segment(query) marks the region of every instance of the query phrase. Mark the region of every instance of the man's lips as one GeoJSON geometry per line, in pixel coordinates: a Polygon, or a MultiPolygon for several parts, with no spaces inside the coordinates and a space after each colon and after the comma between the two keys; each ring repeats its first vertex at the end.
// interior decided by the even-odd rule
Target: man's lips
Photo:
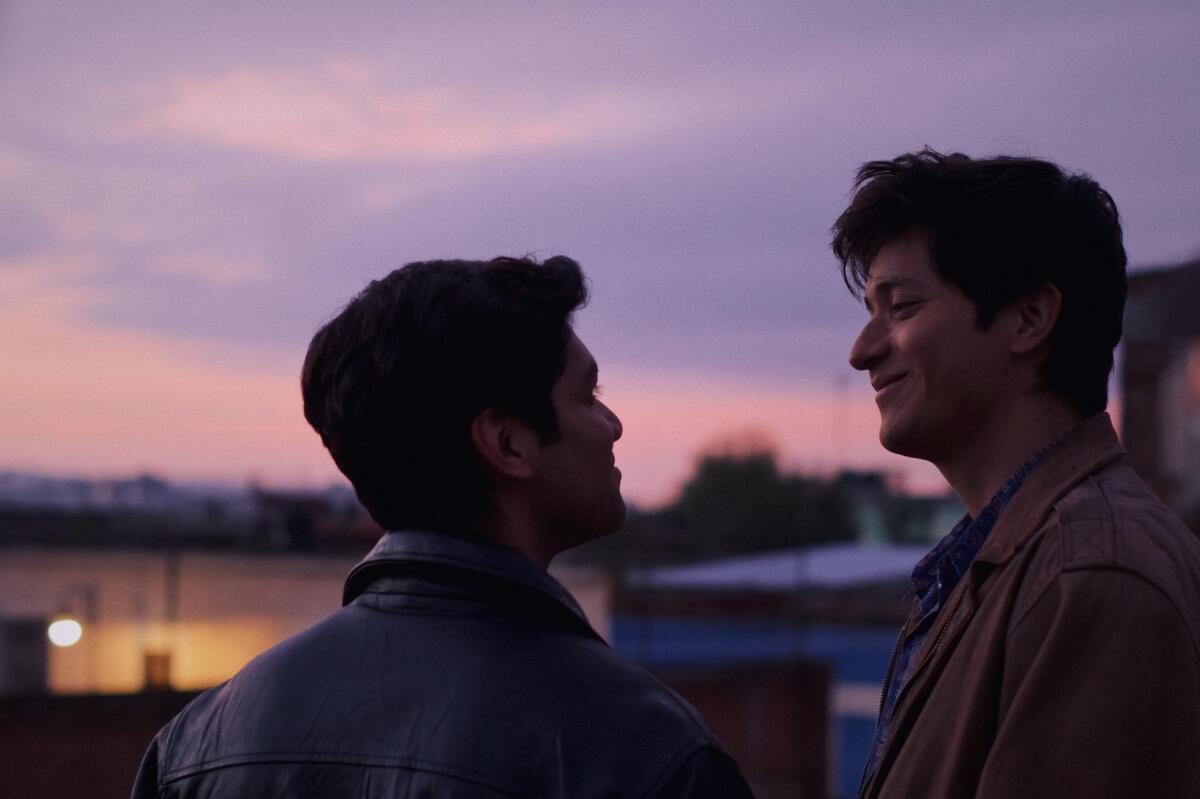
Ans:
{"type": "Polygon", "coordinates": [[[894,385],[906,377],[908,373],[898,373],[877,378],[872,381],[872,385],[877,394],[881,393],[887,388],[894,385]]]}

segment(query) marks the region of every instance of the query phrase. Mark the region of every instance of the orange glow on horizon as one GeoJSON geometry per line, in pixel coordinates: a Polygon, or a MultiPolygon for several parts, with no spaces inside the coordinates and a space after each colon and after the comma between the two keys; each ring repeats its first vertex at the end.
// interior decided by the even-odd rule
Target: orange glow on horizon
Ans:
{"type": "Polygon", "coordinates": [[[931,465],[890,455],[877,443],[878,416],[869,388],[851,390],[805,382],[787,383],[712,376],[628,373],[608,368],[606,376],[606,399],[623,420],[625,432],[615,451],[625,480],[625,496],[637,504],[652,506],[671,501],[692,470],[697,456],[713,447],[728,449],[731,444],[774,449],[783,467],[811,474],[831,474],[843,468],[883,470],[894,474],[908,489],[923,493],[944,491],[946,483],[931,465]]]}
{"type": "MultiPolygon", "coordinates": [[[[8,380],[0,399],[1,468],[71,475],[115,476],[149,472],[173,479],[313,487],[343,480],[303,417],[297,375],[302,355],[280,356],[280,363],[264,367],[262,353],[250,353],[214,342],[177,340],[143,332],[96,328],[79,320],[80,312],[94,298],[79,290],[63,291],[40,270],[10,267],[0,274],[0,342],[0,371],[8,380]]],[[[938,490],[943,485],[933,469],[886,454],[876,442],[877,416],[868,388],[846,381],[846,388],[798,382],[755,382],[744,377],[623,370],[606,368],[607,400],[622,418],[626,433],[615,449],[627,500],[646,507],[670,501],[692,468],[695,456],[717,438],[754,433],[774,442],[785,467],[827,474],[841,467],[882,468],[908,475],[911,489],[938,490]]]]}

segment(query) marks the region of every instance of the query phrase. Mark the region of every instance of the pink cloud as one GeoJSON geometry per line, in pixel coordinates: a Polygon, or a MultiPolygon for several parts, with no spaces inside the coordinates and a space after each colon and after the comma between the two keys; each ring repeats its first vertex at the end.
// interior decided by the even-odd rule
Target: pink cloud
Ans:
{"type": "Polygon", "coordinates": [[[327,61],[312,69],[236,67],[216,75],[177,78],[136,94],[146,107],[117,132],[212,144],[223,148],[264,152],[312,161],[346,161],[408,157],[453,158],[636,138],[674,124],[700,110],[669,95],[658,96],[651,92],[583,91],[554,104],[532,91],[487,92],[477,89],[431,84],[404,90],[389,88],[371,66],[344,59],[327,61]]]}
{"type": "Polygon", "coordinates": [[[153,267],[160,272],[196,277],[215,285],[230,286],[265,280],[270,276],[270,269],[260,260],[240,255],[221,255],[199,251],[179,251],[166,254],[153,260],[153,267]]]}

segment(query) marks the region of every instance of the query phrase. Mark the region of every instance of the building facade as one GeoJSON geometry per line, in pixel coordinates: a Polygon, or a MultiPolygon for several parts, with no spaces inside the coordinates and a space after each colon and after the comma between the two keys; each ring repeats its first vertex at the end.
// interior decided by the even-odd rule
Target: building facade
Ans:
{"type": "Polygon", "coordinates": [[[1196,309],[1200,299],[1200,259],[1174,267],[1141,271],[1130,274],[1121,375],[1122,411],[1122,438],[1132,464],[1155,491],[1194,530],[1200,531],[1200,315],[1196,309]]]}

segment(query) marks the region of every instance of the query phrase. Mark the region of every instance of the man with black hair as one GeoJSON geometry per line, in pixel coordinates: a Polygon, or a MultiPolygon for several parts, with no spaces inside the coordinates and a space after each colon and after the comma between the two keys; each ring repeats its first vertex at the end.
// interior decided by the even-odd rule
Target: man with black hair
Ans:
{"type": "Polygon", "coordinates": [[[834,225],[833,249],[849,288],[864,299],[869,318],[850,351],[850,365],[869,374],[881,418],[880,441],[889,451],[936,464],[969,513],[915,568],[913,598],[885,679],[880,714],[861,789],[863,797],[1194,797],[1200,789],[1200,543],[1128,467],[1105,409],[1113,349],[1121,336],[1127,261],[1115,203],[1095,181],[1034,158],[999,157],[979,160],[927,150],[862,166],[852,201],[834,225]]]}
{"type": "Polygon", "coordinates": [[[643,670],[616,658],[591,627],[573,598],[545,569],[556,553],[618,529],[625,516],[612,447],[623,431],[619,419],[598,397],[596,362],[571,328],[572,313],[586,302],[585,278],[576,262],[559,255],[540,264],[526,258],[412,263],[371,284],[314,336],[301,374],[305,414],[373,517],[388,532],[347,578],[343,609],[261,655],[225,684],[200,696],[158,734],[144,759],[133,797],[363,797],[750,797],[740,773],[690,706],[643,670]]]}

